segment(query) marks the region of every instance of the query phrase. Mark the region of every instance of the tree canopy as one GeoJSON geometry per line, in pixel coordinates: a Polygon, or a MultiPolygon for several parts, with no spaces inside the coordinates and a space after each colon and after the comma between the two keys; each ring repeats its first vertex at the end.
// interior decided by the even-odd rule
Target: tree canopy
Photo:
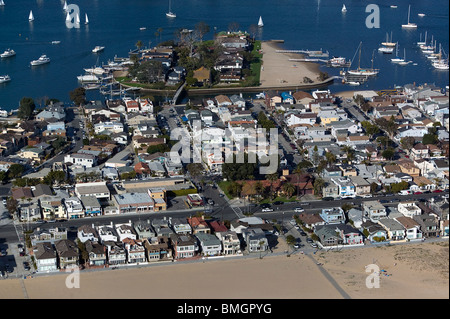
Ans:
{"type": "Polygon", "coordinates": [[[18,117],[24,120],[27,120],[31,118],[35,109],[35,104],[34,100],[30,97],[24,97],[20,100],[18,112],[18,117]]]}

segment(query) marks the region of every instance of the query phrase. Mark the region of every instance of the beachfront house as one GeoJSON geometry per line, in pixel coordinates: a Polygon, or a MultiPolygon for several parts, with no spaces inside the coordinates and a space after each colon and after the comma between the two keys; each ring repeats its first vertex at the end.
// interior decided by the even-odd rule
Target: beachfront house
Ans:
{"type": "Polygon", "coordinates": [[[216,232],[215,234],[222,243],[223,251],[223,255],[228,256],[241,254],[241,244],[236,232],[228,230],[229,231],[221,232],[216,232]]]}
{"type": "Polygon", "coordinates": [[[127,252],[127,260],[129,264],[137,264],[146,262],[146,252],[142,241],[129,238],[124,238],[126,239],[123,239],[124,246],[127,252]]]}
{"type": "Polygon", "coordinates": [[[170,241],[168,237],[162,236],[157,236],[159,237],[154,237],[144,240],[144,246],[146,250],[147,254],[147,258],[149,262],[152,262],[171,259],[173,255],[172,251],[172,247],[170,245],[170,241]]]}
{"type": "Polygon", "coordinates": [[[361,228],[360,228],[365,235],[368,240],[372,243],[381,242],[385,241],[388,237],[387,231],[379,224],[369,220],[365,220],[361,225],[361,228]]]}
{"type": "Polygon", "coordinates": [[[378,201],[366,201],[362,203],[362,205],[364,216],[368,217],[370,220],[375,221],[381,218],[383,218],[387,216],[387,212],[385,206],[384,206],[378,201]]]}
{"type": "Polygon", "coordinates": [[[268,240],[263,230],[259,228],[249,228],[242,231],[242,238],[243,238],[246,245],[245,249],[248,253],[263,252],[267,251],[269,249],[269,245],[268,240]]]}
{"type": "Polygon", "coordinates": [[[332,224],[345,223],[345,215],[343,210],[339,207],[333,207],[331,208],[326,208],[322,209],[321,213],[319,214],[326,224],[332,224]]]}
{"type": "Polygon", "coordinates": [[[53,271],[58,271],[57,256],[56,251],[53,246],[50,242],[40,242],[35,245],[33,249],[33,255],[36,263],[37,273],[43,273],[53,271]]]}
{"type": "Polygon", "coordinates": [[[188,258],[194,257],[198,249],[196,239],[192,235],[188,234],[172,234],[170,237],[171,243],[172,248],[173,246],[173,255],[175,259],[179,259],[188,258]]]}
{"type": "Polygon", "coordinates": [[[222,249],[221,242],[215,235],[207,233],[196,233],[195,236],[197,238],[198,244],[201,248],[202,254],[204,256],[217,256],[221,254],[222,249]]]}
{"type": "Polygon", "coordinates": [[[71,240],[67,239],[63,239],[55,242],[55,248],[57,253],[59,266],[60,269],[74,268],[78,268],[79,264],[79,250],[76,244],[71,240]]]}
{"type": "Polygon", "coordinates": [[[86,224],[79,227],[78,226],[77,235],[77,239],[84,243],[88,241],[97,242],[99,241],[99,236],[93,224],[91,225],[86,224]]]}
{"type": "Polygon", "coordinates": [[[406,239],[411,240],[417,239],[421,239],[422,238],[422,234],[420,230],[420,226],[415,220],[410,217],[402,216],[395,218],[405,229],[406,231],[406,239]]]}
{"type": "Polygon", "coordinates": [[[113,266],[123,265],[127,263],[127,259],[126,250],[123,243],[122,242],[112,241],[106,241],[102,243],[106,246],[108,265],[113,266]]]}
{"type": "Polygon", "coordinates": [[[88,264],[90,267],[94,266],[98,267],[101,266],[105,266],[107,263],[107,259],[106,248],[103,244],[96,242],[98,241],[87,240],[85,243],[85,247],[89,257],[88,258],[88,264]]]}
{"type": "Polygon", "coordinates": [[[377,222],[386,230],[387,234],[389,240],[397,241],[398,240],[402,240],[404,239],[406,235],[406,231],[402,224],[401,224],[397,221],[395,219],[385,218],[380,218],[377,222]]]}

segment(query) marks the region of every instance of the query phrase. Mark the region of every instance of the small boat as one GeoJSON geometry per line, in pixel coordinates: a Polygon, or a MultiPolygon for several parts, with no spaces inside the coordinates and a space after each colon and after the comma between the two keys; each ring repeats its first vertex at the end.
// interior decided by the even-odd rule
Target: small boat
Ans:
{"type": "Polygon", "coordinates": [[[142,31],[146,30],[148,28],[144,27],[140,27],[139,29],[142,31]]]}
{"type": "Polygon", "coordinates": [[[0,83],[5,83],[11,81],[11,79],[9,75],[0,75],[0,83]]]}
{"type": "Polygon", "coordinates": [[[394,42],[392,42],[392,31],[391,34],[390,41],[387,33],[386,34],[386,41],[381,43],[383,46],[390,47],[395,47],[396,45],[396,43],[394,42]]]}
{"type": "Polygon", "coordinates": [[[343,12],[347,12],[347,10],[345,4],[343,4],[343,6],[341,10],[343,12]]]}
{"type": "Polygon", "coordinates": [[[85,68],[84,71],[88,73],[99,75],[102,75],[106,73],[106,70],[101,67],[95,67],[93,68],[85,68]]]}
{"type": "Polygon", "coordinates": [[[403,61],[397,62],[397,64],[401,66],[405,66],[413,62],[411,61],[406,61],[406,50],[404,47],[404,56],[403,61]]]}
{"type": "Polygon", "coordinates": [[[362,83],[354,81],[350,81],[345,83],[348,84],[352,86],[358,86],[362,83]]]}
{"type": "Polygon", "coordinates": [[[51,44],[59,44],[62,42],[58,40],[54,40],[56,41],[52,41],[51,44]]]}
{"type": "Polygon", "coordinates": [[[396,9],[397,7],[397,5],[391,5],[390,8],[392,8],[396,9]]]}
{"type": "Polygon", "coordinates": [[[85,24],[89,24],[89,21],[87,13],[85,15],[85,24]]]}
{"type": "Polygon", "coordinates": [[[426,15],[423,13],[418,13],[419,18],[420,17],[424,17],[426,15]]]}
{"type": "Polygon", "coordinates": [[[100,84],[92,83],[86,83],[88,84],[83,84],[82,88],[83,87],[86,90],[93,90],[100,89],[100,84]]]}
{"type": "Polygon", "coordinates": [[[41,55],[41,57],[39,57],[39,59],[31,61],[30,63],[32,66],[36,66],[49,63],[50,62],[50,58],[49,58],[45,55],[41,55]]]}
{"type": "Polygon", "coordinates": [[[260,15],[258,23],[258,27],[263,27],[264,25],[263,21],[261,16],[260,15]]]}
{"type": "Polygon", "coordinates": [[[407,24],[402,24],[402,28],[417,28],[417,24],[413,23],[410,22],[410,6],[409,4],[408,15],[408,20],[407,24]]]}
{"type": "Polygon", "coordinates": [[[166,16],[172,18],[176,18],[176,14],[171,11],[171,0],[169,0],[169,12],[166,13],[166,16]]]}
{"type": "Polygon", "coordinates": [[[30,23],[32,21],[34,21],[34,16],[32,10],[30,10],[29,19],[30,23]]]}
{"type": "Polygon", "coordinates": [[[386,54],[392,54],[394,50],[394,48],[393,47],[389,47],[383,46],[379,48],[378,47],[378,51],[383,53],[386,54]]]}
{"type": "Polygon", "coordinates": [[[98,77],[96,75],[92,74],[86,74],[88,75],[83,75],[77,76],[78,81],[81,83],[98,83],[100,81],[98,77]]]}
{"type": "Polygon", "coordinates": [[[396,58],[392,58],[391,61],[393,63],[397,63],[404,62],[404,59],[399,57],[398,54],[398,46],[397,44],[396,51],[396,58]]]}
{"type": "Polygon", "coordinates": [[[102,46],[97,46],[91,51],[94,53],[98,53],[104,50],[106,48],[102,46]]]}
{"type": "Polygon", "coordinates": [[[5,4],[3,0],[0,0],[0,6],[5,6],[5,4]]]}
{"type": "Polygon", "coordinates": [[[1,58],[6,58],[11,57],[16,55],[16,52],[14,50],[8,49],[6,50],[1,54],[0,55],[1,58]]]}

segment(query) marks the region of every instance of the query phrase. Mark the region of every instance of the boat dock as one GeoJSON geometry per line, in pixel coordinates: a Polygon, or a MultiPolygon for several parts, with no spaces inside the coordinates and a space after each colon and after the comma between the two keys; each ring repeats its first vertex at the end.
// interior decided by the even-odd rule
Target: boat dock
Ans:
{"type": "Polygon", "coordinates": [[[325,58],[329,57],[329,52],[324,52],[321,50],[312,51],[310,50],[276,50],[277,53],[292,53],[305,54],[311,57],[317,58],[321,58],[321,57],[325,58]]]}
{"type": "Polygon", "coordinates": [[[300,62],[320,62],[327,63],[328,61],[329,60],[317,59],[310,59],[307,58],[303,59],[289,59],[289,61],[300,62]]]}

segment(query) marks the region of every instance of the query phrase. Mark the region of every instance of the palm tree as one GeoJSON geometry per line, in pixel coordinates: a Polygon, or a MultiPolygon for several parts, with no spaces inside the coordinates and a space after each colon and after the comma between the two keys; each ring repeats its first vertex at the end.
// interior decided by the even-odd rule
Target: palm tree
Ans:
{"type": "Polygon", "coordinates": [[[259,202],[261,198],[264,191],[264,187],[262,183],[260,182],[262,181],[257,181],[254,185],[254,189],[255,189],[258,200],[258,202],[259,202]]]}
{"type": "Polygon", "coordinates": [[[271,196],[274,197],[275,197],[274,195],[273,184],[277,179],[278,181],[278,173],[272,173],[274,174],[270,174],[266,177],[271,183],[271,196]]]}
{"type": "Polygon", "coordinates": [[[289,183],[286,183],[282,185],[283,192],[285,193],[288,198],[290,198],[295,191],[295,188],[293,184],[289,183]]]}
{"type": "Polygon", "coordinates": [[[143,45],[142,41],[140,40],[138,40],[136,44],[136,46],[138,49],[140,51],[143,45]]]}

